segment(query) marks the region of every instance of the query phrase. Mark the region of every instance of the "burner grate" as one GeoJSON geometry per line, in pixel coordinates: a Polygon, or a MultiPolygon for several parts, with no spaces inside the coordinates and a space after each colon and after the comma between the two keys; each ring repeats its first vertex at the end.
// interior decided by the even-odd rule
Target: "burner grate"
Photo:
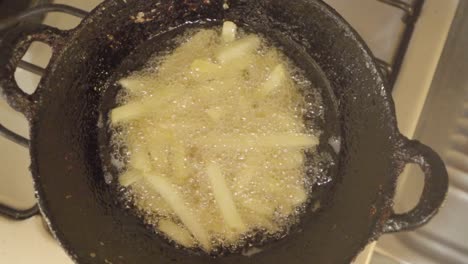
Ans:
{"type": "Polygon", "coordinates": [[[424,4],[425,0],[416,0],[411,4],[401,0],[377,0],[377,1],[393,6],[393,7],[401,9],[404,13],[402,20],[405,25],[405,30],[404,30],[393,61],[392,63],[386,62],[377,58],[376,59],[376,63],[380,68],[382,73],[387,79],[389,83],[389,88],[392,90],[399,73],[407,50],[412,36],[414,31],[414,27],[420,15],[422,8],[424,4]]]}

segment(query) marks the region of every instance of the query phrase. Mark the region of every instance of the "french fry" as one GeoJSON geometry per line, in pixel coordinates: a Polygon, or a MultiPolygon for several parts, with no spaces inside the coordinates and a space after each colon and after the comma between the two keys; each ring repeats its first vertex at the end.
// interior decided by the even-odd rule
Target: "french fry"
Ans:
{"type": "Polygon", "coordinates": [[[175,74],[180,74],[182,69],[184,70],[189,68],[192,61],[198,58],[203,57],[208,57],[212,54],[209,49],[205,49],[207,44],[216,41],[219,37],[216,31],[212,30],[200,30],[188,39],[188,41],[184,42],[178,47],[174,50],[172,55],[165,58],[164,62],[160,65],[158,74],[161,76],[172,76],[175,74]]]}
{"type": "Polygon", "coordinates": [[[166,201],[162,198],[160,194],[155,191],[145,179],[145,176],[142,172],[142,178],[138,181],[131,185],[132,189],[136,195],[135,200],[139,208],[143,209],[145,211],[153,213],[157,215],[162,218],[168,218],[172,219],[177,217],[172,209],[166,201]]]}
{"type": "Polygon", "coordinates": [[[136,77],[132,78],[126,78],[119,80],[119,84],[132,94],[133,94],[137,93],[141,91],[145,91],[153,89],[157,87],[151,80],[143,77],[139,77],[135,78],[136,77]]]}
{"type": "Polygon", "coordinates": [[[245,231],[246,228],[237,210],[233,200],[231,192],[227,186],[224,176],[219,166],[213,163],[208,165],[207,170],[207,175],[209,179],[216,202],[222,214],[224,220],[229,227],[233,229],[241,232],[245,231]]]}
{"type": "Polygon", "coordinates": [[[260,148],[300,148],[300,149],[313,147],[318,144],[318,140],[315,136],[306,134],[296,134],[276,134],[263,136],[241,135],[229,135],[219,136],[215,138],[210,137],[199,142],[203,145],[208,145],[217,146],[218,148],[237,149],[260,148]]]}
{"type": "Polygon", "coordinates": [[[123,122],[128,122],[145,116],[155,112],[171,99],[182,95],[184,91],[184,87],[178,86],[173,86],[171,87],[163,87],[156,89],[152,97],[150,98],[139,101],[130,102],[118,107],[114,108],[111,112],[111,121],[113,125],[123,122]]]}
{"type": "Polygon", "coordinates": [[[194,247],[196,244],[195,240],[193,238],[190,234],[185,228],[181,227],[173,222],[172,221],[163,219],[159,221],[158,226],[159,230],[161,231],[170,239],[185,247],[190,248],[194,247]]]}
{"type": "Polygon", "coordinates": [[[251,35],[239,40],[233,42],[219,51],[216,56],[217,61],[221,64],[225,64],[237,59],[241,59],[243,57],[252,53],[260,47],[261,42],[259,38],[255,36],[251,35]]]}
{"type": "Polygon", "coordinates": [[[211,245],[209,236],[201,224],[183,199],[177,189],[172,186],[170,182],[166,179],[162,177],[155,174],[147,174],[145,177],[146,181],[150,184],[151,188],[161,195],[162,197],[169,205],[182,222],[192,234],[195,238],[206,251],[211,251],[211,245]]]}
{"type": "Polygon", "coordinates": [[[263,85],[259,88],[259,92],[261,96],[265,96],[269,94],[280,87],[287,80],[288,76],[287,70],[285,68],[282,64],[278,64],[273,70],[270,74],[268,78],[263,85]]]}
{"type": "Polygon", "coordinates": [[[318,139],[314,136],[306,134],[279,134],[275,135],[272,135],[261,137],[257,142],[259,146],[264,147],[284,147],[289,148],[287,147],[294,148],[309,148],[314,146],[318,144],[318,139]]]}
{"type": "Polygon", "coordinates": [[[113,124],[117,124],[117,123],[130,121],[138,118],[142,116],[149,111],[151,110],[145,105],[143,105],[139,102],[131,102],[122,106],[115,108],[111,111],[111,121],[113,124]]]}
{"type": "Polygon", "coordinates": [[[141,171],[133,170],[127,170],[127,171],[119,176],[119,182],[121,186],[127,187],[132,185],[143,178],[141,171]]]}
{"type": "Polygon", "coordinates": [[[234,23],[230,21],[225,21],[223,24],[222,33],[222,37],[225,43],[230,42],[231,42],[235,40],[236,39],[237,29],[237,25],[234,23]]]}

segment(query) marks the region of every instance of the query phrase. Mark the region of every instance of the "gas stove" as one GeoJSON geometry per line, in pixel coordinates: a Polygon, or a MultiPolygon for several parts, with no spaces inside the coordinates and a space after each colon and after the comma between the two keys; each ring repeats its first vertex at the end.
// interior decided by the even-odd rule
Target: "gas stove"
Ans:
{"type": "MultiPolygon", "coordinates": [[[[457,8],[458,0],[324,0],[339,12],[362,36],[373,52],[383,75],[387,78],[395,100],[399,126],[403,134],[409,137],[413,137],[417,128],[421,114],[457,8]]],[[[20,212],[8,211],[24,220],[19,221],[0,217],[0,263],[30,264],[38,261],[45,263],[73,263],[48,232],[35,206],[34,192],[30,175],[28,170],[29,156],[27,149],[0,136],[0,204],[7,204],[13,208],[24,208],[20,212]]],[[[43,69],[47,64],[50,54],[49,47],[35,42],[28,51],[15,75],[18,85],[27,92],[32,92],[39,81],[43,69]]],[[[63,29],[74,28],[85,13],[79,10],[89,11],[101,2],[100,0],[56,0],[56,4],[65,4],[80,9],[75,9],[62,6],[44,7],[45,11],[61,11],[52,13],[47,12],[43,23],[63,29]]],[[[412,259],[401,259],[391,241],[378,246],[375,254],[376,243],[372,243],[360,254],[354,263],[422,263],[412,259]]],[[[28,133],[28,125],[24,117],[10,108],[4,100],[0,99],[0,122],[10,129],[25,137],[28,133]]],[[[11,11],[8,15],[10,25],[17,21],[10,20],[18,13],[11,11]]],[[[1,6],[8,1],[0,0],[0,14],[5,13],[1,6]]],[[[405,173],[401,177],[403,181],[407,177],[405,173]]],[[[401,207],[407,206],[403,200],[401,207]]]]}

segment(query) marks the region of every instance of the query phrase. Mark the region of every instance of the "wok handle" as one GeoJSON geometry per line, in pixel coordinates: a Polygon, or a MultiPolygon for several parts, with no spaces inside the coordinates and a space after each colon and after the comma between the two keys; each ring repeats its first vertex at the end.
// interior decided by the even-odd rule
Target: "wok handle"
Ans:
{"type": "MultiPolygon", "coordinates": [[[[21,90],[15,80],[14,75],[20,61],[28,49],[32,42],[37,41],[45,43],[49,45],[54,53],[62,47],[68,34],[64,31],[42,24],[28,24],[28,26],[18,32],[18,30],[10,30],[4,35],[0,41],[0,92],[6,97],[7,101],[12,108],[22,113],[27,117],[31,117],[34,112],[34,108],[38,100],[37,96],[40,85],[33,94],[30,95],[21,90]]],[[[51,61],[55,58],[53,53],[51,61]]]]}
{"type": "Polygon", "coordinates": [[[414,229],[424,224],[432,218],[438,211],[445,199],[448,189],[448,175],[444,164],[439,155],[427,146],[415,140],[410,140],[404,137],[400,155],[401,160],[407,163],[413,163],[420,166],[424,174],[425,179],[423,191],[419,201],[415,208],[406,213],[400,214],[393,213],[384,224],[383,229],[383,233],[390,233],[414,229]]]}
{"type": "MultiPolygon", "coordinates": [[[[35,112],[35,106],[38,100],[37,95],[40,84],[34,93],[30,95],[21,90],[16,81],[14,75],[20,61],[33,41],[39,41],[50,45],[54,54],[65,43],[65,39],[68,33],[46,25],[38,24],[28,24],[21,28],[21,31],[15,30],[10,30],[5,33],[0,40],[0,95],[4,96],[11,107],[17,111],[22,112],[29,120],[35,112]]],[[[27,147],[29,143],[27,139],[0,124],[0,135],[1,135],[20,145],[27,147]]],[[[51,61],[55,58],[53,53],[51,61]]]]}

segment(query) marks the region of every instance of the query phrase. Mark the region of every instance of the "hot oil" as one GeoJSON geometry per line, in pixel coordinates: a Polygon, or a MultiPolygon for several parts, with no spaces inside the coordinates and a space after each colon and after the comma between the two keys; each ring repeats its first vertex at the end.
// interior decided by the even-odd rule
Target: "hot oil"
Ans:
{"type": "MultiPolygon", "coordinates": [[[[262,38],[260,48],[220,69],[202,70],[193,66],[194,60],[201,60],[216,64],[216,54],[227,45],[220,38],[220,29],[204,29],[188,32],[178,39],[179,47],[168,53],[150,58],[146,68],[134,73],[124,79],[134,82],[130,89],[122,89],[118,96],[119,105],[134,103],[145,105],[151,98],[154,107],[143,117],[116,125],[113,129],[113,142],[120,151],[114,155],[114,162],[121,170],[123,175],[135,166],[141,174],[154,175],[166,179],[181,197],[193,218],[199,222],[210,238],[210,247],[202,247],[192,235],[193,243],[185,247],[199,247],[213,254],[244,248],[252,242],[260,243],[284,237],[304,212],[312,191],[313,175],[322,172],[316,169],[308,178],[306,171],[311,164],[306,167],[305,150],[322,162],[327,162],[329,158],[316,152],[315,148],[257,147],[252,143],[270,135],[302,135],[307,134],[319,137],[322,131],[310,129],[310,125],[305,123],[304,116],[322,104],[320,95],[297,67],[278,49],[269,45],[262,38]],[[245,229],[236,231],[229,227],[221,213],[207,173],[207,167],[214,163],[221,169],[239,215],[245,225],[245,229]],[[257,90],[264,85],[277,64],[284,65],[290,77],[277,89],[267,95],[258,95],[257,90]],[[132,163],[136,156],[150,161],[145,165],[132,163]]],[[[184,224],[165,199],[143,177],[126,188],[127,199],[137,207],[145,220],[159,232],[158,223],[162,220],[171,221],[187,232],[184,224]]],[[[314,116],[308,116],[306,120],[323,120],[324,111],[314,111],[314,116]]],[[[249,33],[239,31],[238,38],[249,37],[249,33]]]]}

